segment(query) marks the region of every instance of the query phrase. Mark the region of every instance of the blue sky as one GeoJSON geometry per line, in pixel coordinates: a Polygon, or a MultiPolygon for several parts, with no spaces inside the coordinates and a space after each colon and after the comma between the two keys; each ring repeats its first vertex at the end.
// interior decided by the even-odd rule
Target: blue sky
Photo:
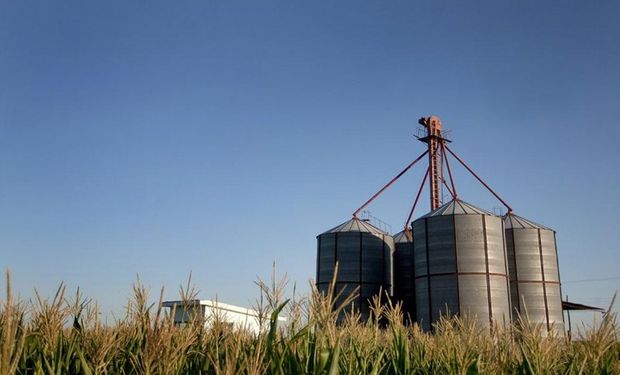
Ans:
{"type": "MultiPolygon", "coordinates": [[[[12,270],[17,291],[27,299],[35,287],[49,295],[61,281],[99,300],[106,311],[121,311],[137,273],[155,292],[163,285],[170,299],[191,270],[202,297],[245,305],[256,296],[255,277],[268,275],[273,261],[304,291],[315,271],[315,235],[349,218],[352,211],[424,149],[413,137],[418,117],[435,113],[452,132],[453,146],[521,215],[556,229],[564,293],[584,303],[604,305],[619,287],[620,133],[618,129],[620,81],[619,5],[616,1],[502,2],[389,1],[295,2],[291,1],[81,2],[0,1],[0,267],[12,270]],[[610,277],[614,280],[571,283],[576,280],[610,277]]],[[[418,167],[369,208],[398,231],[407,214],[423,169],[418,167]]],[[[460,197],[489,210],[500,205],[462,170],[456,171],[460,197]]],[[[429,210],[426,198],[416,216],[429,210]]]]}

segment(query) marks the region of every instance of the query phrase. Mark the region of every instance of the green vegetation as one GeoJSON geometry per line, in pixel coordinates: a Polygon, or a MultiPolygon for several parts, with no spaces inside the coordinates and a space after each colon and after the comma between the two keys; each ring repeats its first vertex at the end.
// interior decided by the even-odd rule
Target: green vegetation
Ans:
{"type": "MultiPolygon", "coordinates": [[[[418,326],[403,326],[400,305],[380,306],[374,302],[374,319],[362,324],[357,316],[349,316],[338,326],[335,321],[342,306],[333,306],[334,295],[333,290],[324,296],[316,292],[307,298],[284,298],[285,281],[256,282],[262,294],[256,307],[267,318],[262,335],[232,329],[214,316],[208,329],[203,328],[205,322],[197,319],[179,328],[162,309],[160,303],[150,304],[147,289],[137,282],[125,317],[111,324],[100,322],[96,304],[88,301],[78,292],[74,298],[66,298],[63,285],[51,301],[37,296],[31,303],[15,301],[11,294],[10,280],[7,274],[6,296],[0,303],[0,374],[344,374],[620,374],[620,355],[619,330],[614,314],[608,312],[593,329],[582,328],[579,340],[570,341],[562,337],[542,337],[541,331],[524,323],[506,330],[485,331],[469,320],[457,318],[444,319],[436,325],[434,334],[423,333],[418,326]],[[277,316],[282,313],[290,317],[285,326],[277,326],[277,316]]],[[[181,296],[185,301],[194,298],[196,294],[192,288],[181,288],[181,296]]]]}

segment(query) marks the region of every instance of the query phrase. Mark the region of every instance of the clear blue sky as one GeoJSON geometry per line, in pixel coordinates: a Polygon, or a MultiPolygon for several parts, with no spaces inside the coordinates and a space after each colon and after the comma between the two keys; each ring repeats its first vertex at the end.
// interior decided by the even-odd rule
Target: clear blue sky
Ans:
{"type": "MultiPolygon", "coordinates": [[[[304,290],[315,271],[315,235],[349,218],[355,208],[424,149],[413,137],[418,117],[436,113],[452,131],[453,147],[522,215],[556,229],[565,294],[585,303],[606,304],[620,281],[569,283],[576,280],[619,276],[620,109],[620,6],[615,1],[527,1],[513,2],[375,1],[303,2],[285,1],[47,2],[22,0],[0,2],[0,267],[12,269],[17,290],[27,299],[35,286],[47,296],[63,279],[71,290],[79,286],[109,311],[120,311],[137,273],[155,292],[164,285],[170,299],[191,270],[202,297],[245,305],[257,295],[252,280],[269,274],[272,261],[304,290]]],[[[398,230],[405,218],[423,171],[417,168],[369,209],[398,230]]],[[[461,170],[456,180],[462,198],[489,210],[499,205],[461,170]]],[[[429,209],[425,198],[418,216],[429,209]]]]}

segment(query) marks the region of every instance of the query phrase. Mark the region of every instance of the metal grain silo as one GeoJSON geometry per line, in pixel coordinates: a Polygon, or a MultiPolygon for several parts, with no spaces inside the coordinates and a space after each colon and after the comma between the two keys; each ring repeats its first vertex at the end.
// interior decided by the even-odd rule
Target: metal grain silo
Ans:
{"type": "Polygon", "coordinates": [[[414,251],[413,244],[412,231],[408,229],[400,232],[394,235],[394,242],[395,246],[394,257],[394,299],[402,303],[403,314],[406,322],[413,322],[416,320],[415,297],[415,289],[414,260],[413,255],[414,251]]]}
{"type": "Polygon", "coordinates": [[[488,327],[492,324],[503,324],[509,322],[511,313],[508,280],[507,263],[502,218],[460,200],[455,199],[413,222],[414,258],[417,321],[427,330],[447,311],[451,314],[467,315],[475,318],[484,326],[488,327]]]}
{"type": "Polygon", "coordinates": [[[516,320],[517,314],[526,315],[532,324],[540,324],[547,330],[553,330],[560,334],[564,334],[564,325],[562,307],[558,261],[555,234],[553,230],[513,214],[507,214],[504,218],[513,312],[513,320],[516,320]]]}
{"type": "Polygon", "coordinates": [[[381,289],[392,295],[392,257],[394,249],[393,237],[359,218],[354,218],[317,236],[317,267],[316,284],[319,291],[326,292],[333,277],[336,263],[338,261],[338,274],[336,280],[336,292],[344,291],[346,295],[351,294],[359,286],[359,296],[354,303],[354,308],[359,309],[363,319],[367,319],[369,315],[369,308],[368,299],[379,294],[381,289]]]}

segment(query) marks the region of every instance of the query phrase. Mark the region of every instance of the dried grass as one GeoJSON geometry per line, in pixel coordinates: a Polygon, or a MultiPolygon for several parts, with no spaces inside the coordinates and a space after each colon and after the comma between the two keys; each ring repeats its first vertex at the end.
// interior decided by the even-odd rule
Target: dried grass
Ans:
{"type": "MultiPolygon", "coordinates": [[[[620,374],[620,355],[619,330],[615,315],[609,310],[598,324],[582,328],[579,340],[570,341],[564,336],[543,335],[539,328],[522,321],[511,327],[498,327],[492,331],[478,327],[473,319],[455,317],[443,318],[435,325],[433,334],[423,332],[418,325],[404,325],[400,304],[381,304],[378,297],[371,302],[372,319],[363,323],[357,313],[344,313],[345,306],[356,296],[338,296],[333,286],[323,295],[312,286],[311,296],[286,298],[287,280],[275,276],[275,268],[270,281],[257,280],[260,296],[255,307],[266,319],[260,335],[233,329],[215,315],[206,327],[203,317],[193,317],[188,324],[177,326],[170,315],[161,308],[162,290],[156,303],[151,301],[148,290],[138,280],[133,287],[133,294],[124,317],[110,324],[101,323],[97,304],[78,293],[71,299],[65,299],[65,288],[62,284],[53,298],[48,300],[36,294],[33,302],[16,301],[11,293],[10,277],[7,272],[5,297],[0,302],[0,375],[21,374],[330,374],[620,374]],[[290,317],[283,326],[278,324],[278,317],[283,311],[290,317]]],[[[181,299],[189,303],[198,295],[189,278],[186,288],[180,288],[181,299]]]]}

